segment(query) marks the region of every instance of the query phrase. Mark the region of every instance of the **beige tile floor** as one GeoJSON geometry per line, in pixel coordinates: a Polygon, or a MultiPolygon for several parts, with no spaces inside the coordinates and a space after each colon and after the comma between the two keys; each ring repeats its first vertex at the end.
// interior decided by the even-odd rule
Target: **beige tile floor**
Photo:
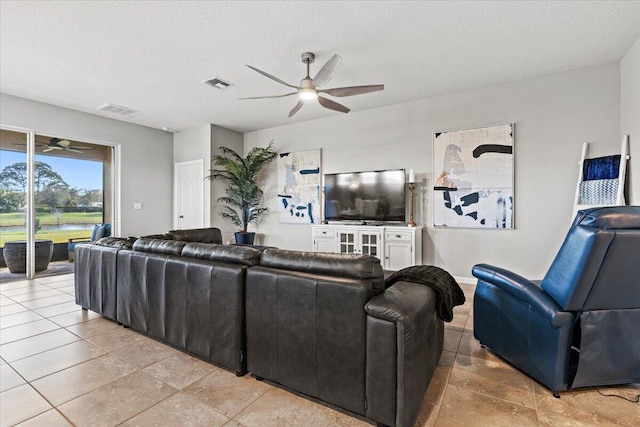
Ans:
{"type": "MultiPolygon", "coordinates": [[[[347,426],[370,425],[367,421],[291,393],[266,382],[258,382],[249,375],[239,378],[232,373],[197,359],[128,329],[124,329],[94,313],[81,310],[74,302],[73,275],[66,275],[0,284],[0,426],[116,426],[347,426]]],[[[446,324],[445,350],[425,396],[417,424],[421,426],[640,426],[640,406],[620,399],[600,396],[594,389],[588,389],[563,393],[561,399],[556,399],[545,389],[477,344],[472,335],[472,301],[474,285],[462,284],[468,303],[456,308],[453,322],[446,324]]],[[[640,391],[632,387],[609,387],[602,391],[631,397],[640,391]]]]}

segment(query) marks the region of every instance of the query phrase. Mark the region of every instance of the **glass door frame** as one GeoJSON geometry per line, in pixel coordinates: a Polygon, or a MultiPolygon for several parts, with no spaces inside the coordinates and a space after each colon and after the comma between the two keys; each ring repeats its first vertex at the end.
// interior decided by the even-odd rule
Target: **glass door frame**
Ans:
{"type": "Polygon", "coordinates": [[[35,171],[35,130],[6,125],[0,125],[0,129],[23,134],[26,136],[26,159],[27,183],[25,191],[26,205],[25,220],[26,218],[26,268],[25,277],[32,280],[35,276],[35,208],[34,210],[35,198],[34,189],[35,181],[34,177],[35,171]]]}
{"type": "Polygon", "coordinates": [[[27,279],[35,279],[35,189],[35,132],[32,130],[27,132],[27,157],[26,161],[27,167],[27,186],[26,209],[27,226],[26,271],[26,275],[27,279]]]}
{"type": "MultiPolygon", "coordinates": [[[[2,124],[0,122],[0,129],[25,134],[27,142],[26,147],[27,180],[26,195],[26,270],[25,277],[28,279],[35,279],[35,219],[36,215],[35,208],[35,138],[36,134],[43,135],[50,135],[50,132],[37,132],[31,129],[2,124]]],[[[110,201],[112,206],[111,218],[104,218],[102,220],[111,222],[112,226],[112,235],[116,236],[120,236],[121,198],[121,166],[122,148],[120,144],[111,144],[100,141],[96,141],[86,138],[72,138],[79,139],[91,144],[102,145],[108,147],[112,150],[111,165],[111,185],[112,185],[110,201]]]]}

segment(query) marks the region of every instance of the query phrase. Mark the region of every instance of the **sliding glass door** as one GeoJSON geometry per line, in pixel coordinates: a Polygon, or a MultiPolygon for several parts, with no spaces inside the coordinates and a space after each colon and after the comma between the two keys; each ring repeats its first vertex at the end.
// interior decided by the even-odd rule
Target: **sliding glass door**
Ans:
{"type": "Polygon", "coordinates": [[[31,278],[38,272],[44,271],[48,274],[71,271],[73,266],[67,265],[57,269],[50,267],[49,262],[68,262],[73,259],[74,243],[90,240],[95,225],[110,223],[114,213],[113,183],[113,147],[23,132],[0,129],[0,246],[4,255],[0,265],[0,279],[7,275],[5,270],[31,278]]]}

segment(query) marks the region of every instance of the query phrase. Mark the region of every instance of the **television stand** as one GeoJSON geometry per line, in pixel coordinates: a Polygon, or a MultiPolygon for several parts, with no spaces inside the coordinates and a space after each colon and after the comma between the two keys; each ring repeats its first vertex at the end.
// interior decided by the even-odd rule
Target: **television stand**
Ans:
{"type": "Polygon", "coordinates": [[[358,225],[334,224],[312,226],[312,251],[318,252],[366,254],[378,257],[385,270],[399,270],[409,266],[422,264],[422,227],[394,226],[385,225],[381,223],[375,226],[373,221],[358,225]]]}
{"type": "Polygon", "coordinates": [[[360,224],[360,225],[365,226],[383,226],[385,225],[384,222],[376,221],[362,221],[360,224]]]}

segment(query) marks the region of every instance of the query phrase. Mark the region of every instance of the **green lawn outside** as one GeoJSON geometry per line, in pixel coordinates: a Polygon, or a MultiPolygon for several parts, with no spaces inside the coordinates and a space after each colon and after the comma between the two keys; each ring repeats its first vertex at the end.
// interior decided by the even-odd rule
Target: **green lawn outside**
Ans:
{"type": "MultiPolygon", "coordinates": [[[[35,216],[40,219],[40,225],[76,224],[99,224],[103,221],[101,212],[91,212],[87,213],[83,212],[66,212],[57,214],[47,213],[39,213],[35,216]]],[[[0,213],[0,226],[19,226],[24,225],[25,218],[23,213],[0,213]]]]}
{"type": "MultiPolygon", "coordinates": [[[[67,242],[69,238],[90,238],[92,230],[88,229],[89,230],[61,230],[41,231],[36,234],[36,239],[42,239],[51,240],[55,243],[60,243],[67,242]]],[[[22,240],[26,240],[26,232],[3,232],[0,227],[0,247],[4,247],[4,243],[8,241],[22,240]]]]}
{"type": "MultiPolygon", "coordinates": [[[[36,239],[53,240],[53,243],[66,243],[69,239],[80,238],[84,238],[88,239],[91,235],[91,230],[52,230],[50,231],[41,231],[36,234],[36,239]]],[[[5,233],[0,227],[0,247],[4,247],[4,242],[11,242],[15,240],[26,240],[27,236],[26,232],[13,231],[5,233]]]]}
{"type": "MultiPolygon", "coordinates": [[[[98,224],[102,223],[102,213],[98,212],[85,213],[83,212],[66,212],[58,214],[44,213],[35,215],[40,221],[40,225],[88,224],[98,224]]],[[[25,221],[23,213],[0,213],[0,247],[4,247],[4,243],[8,241],[22,240],[26,240],[26,231],[4,231],[2,227],[10,227],[23,226],[25,221]]],[[[80,229],[72,230],[41,230],[36,235],[36,239],[46,239],[51,240],[55,243],[60,243],[67,242],[69,238],[90,238],[92,229],[80,229]]]]}

